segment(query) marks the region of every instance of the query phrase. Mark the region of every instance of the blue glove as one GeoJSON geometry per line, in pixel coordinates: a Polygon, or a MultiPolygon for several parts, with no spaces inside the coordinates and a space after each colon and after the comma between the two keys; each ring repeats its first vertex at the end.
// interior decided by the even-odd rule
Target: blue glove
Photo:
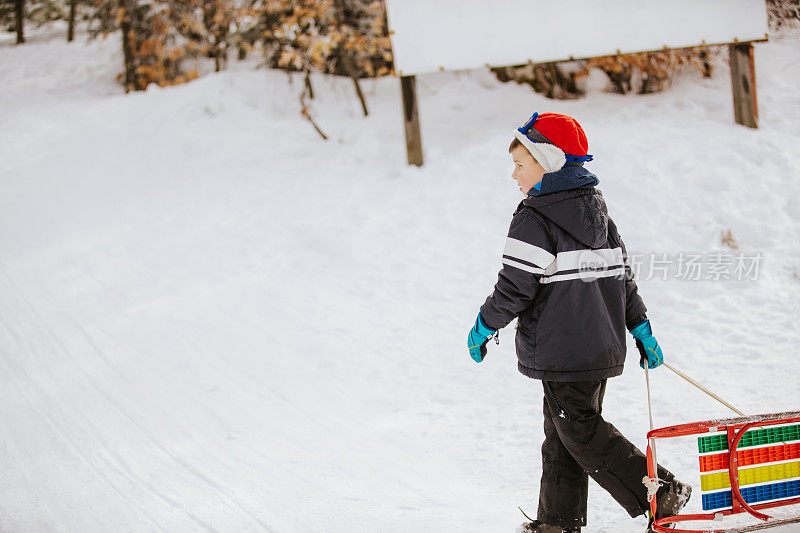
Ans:
{"type": "Polygon", "coordinates": [[[487,352],[486,345],[492,336],[496,334],[498,330],[493,330],[484,324],[479,312],[475,324],[469,333],[468,338],[468,349],[472,359],[479,363],[483,360],[487,352]]]}
{"type": "Polygon", "coordinates": [[[649,320],[645,320],[630,331],[636,341],[636,345],[641,355],[640,364],[641,368],[645,369],[645,361],[649,369],[655,369],[663,363],[663,353],[657,341],[653,336],[649,320]]]}

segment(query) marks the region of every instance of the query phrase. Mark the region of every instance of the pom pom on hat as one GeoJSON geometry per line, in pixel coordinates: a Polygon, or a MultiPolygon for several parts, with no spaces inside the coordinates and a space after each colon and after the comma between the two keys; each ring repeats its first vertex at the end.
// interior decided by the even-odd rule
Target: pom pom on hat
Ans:
{"type": "Polygon", "coordinates": [[[593,160],[593,156],[588,153],[588,141],[584,130],[574,118],[566,115],[555,113],[534,114],[522,127],[515,130],[515,136],[548,173],[558,171],[568,163],[580,163],[593,160]]]}

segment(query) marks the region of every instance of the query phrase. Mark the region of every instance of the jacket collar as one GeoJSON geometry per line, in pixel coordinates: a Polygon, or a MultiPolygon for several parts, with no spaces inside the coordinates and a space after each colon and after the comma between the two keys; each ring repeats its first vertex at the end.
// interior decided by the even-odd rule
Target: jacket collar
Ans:
{"type": "Polygon", "coordinates": [[[559,170],[551,173],[545,173],[540,184],[540,189],[532,188],[527,192],[528,197],[537,197],[546,195],[565,190],[577,188],[591,188],[599,184],[599,178],[583,166],[578,166],[566,165],[559,170]]]}
{"type": "Polygon", "coordinates": [[[608,214],[605,202],[600,189],[593,188],[578,188],[560,191],[540,196],[530,196],[522,201],[518,210],[525,206],[532,208],[561,228],[578,241],[591,248],[597,248],[606,242],[608,235],[608,214]]]}

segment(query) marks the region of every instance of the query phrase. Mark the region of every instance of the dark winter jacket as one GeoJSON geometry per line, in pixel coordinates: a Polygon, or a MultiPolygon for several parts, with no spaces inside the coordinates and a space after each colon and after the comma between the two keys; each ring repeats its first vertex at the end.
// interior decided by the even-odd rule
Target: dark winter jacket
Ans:
{"type": "Polygon", "coordinates": [[[528,197],[520,203],[512,218],[497,284],[480,311],[484,323],[490,328],[501,329],[517,316],[516,348],[520,373],[533,378],[551,381],[581,381],[603,379],[621,374],[626,354],[625,332],[645,319],[646,308],[637,290],[630,267],[626,263],[626,249],[608,212],[600,190],[590,187],[571,189],[528,197]]]}

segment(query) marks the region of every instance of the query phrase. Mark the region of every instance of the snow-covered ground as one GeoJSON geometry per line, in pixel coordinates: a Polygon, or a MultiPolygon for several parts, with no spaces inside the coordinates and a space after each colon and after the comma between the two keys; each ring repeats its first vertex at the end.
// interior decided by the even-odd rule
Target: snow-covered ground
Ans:
{"type": "MultiPolygon", "coordinates": [[[[330,140],[322,141],[296,111],[300,79],[252,68],[257,59],[178,87],[125,95],[113,79],[123,66],[118,38],[66,44],[59,29],[20,47],[0,43],[0,491],[0,532],[36,531],[511,532],[523,519],[516,506],[535,514],[541,459],[541,385],[517,373],[511,326],[480,366],[469,359],[464,342],[479,307],[494,285],[510,216],[520,199],[506,150],[514,127],[536,110],[567,113],[578,118],[588,133],[593,170],[631,255],[658,259],[700,253],[704,277],[715,252],[761,258],[756,279],[696,281],[639,273],[639,286],[666,360],[750,414],[800,409],[797,348],[800,343],[800,220],[800,35],[776,37],[756,48],[760,130],[734,125],[728,68],[721,63],[710,80],[688,72],[662,95],[622,96],[595,91],[581,101],[552,101],[481,71],[427,75],[417,79],[426,166],[406,167],[397,79],[364,82],[371,116],[363,118],[349,81],[315,76],[315,114],[330,140]],[[721,233],[729,229],[739,249],[721,244],[721,233]]],[[[728,410],[662,367],[651,374],[656,426],[731,415],[728,410]]],[[[626,372],[608,383],[604,415],[642,448],[648,424],[644,377],[631,344],[626,372]]],[[[588,533],[640,532],[646,520],[633,520],[592,481],[588,533]]],[[[689,509],[700,509],[696,446],[693,439],[659,442],[659,460],[698,490],[689,509]]]]}

